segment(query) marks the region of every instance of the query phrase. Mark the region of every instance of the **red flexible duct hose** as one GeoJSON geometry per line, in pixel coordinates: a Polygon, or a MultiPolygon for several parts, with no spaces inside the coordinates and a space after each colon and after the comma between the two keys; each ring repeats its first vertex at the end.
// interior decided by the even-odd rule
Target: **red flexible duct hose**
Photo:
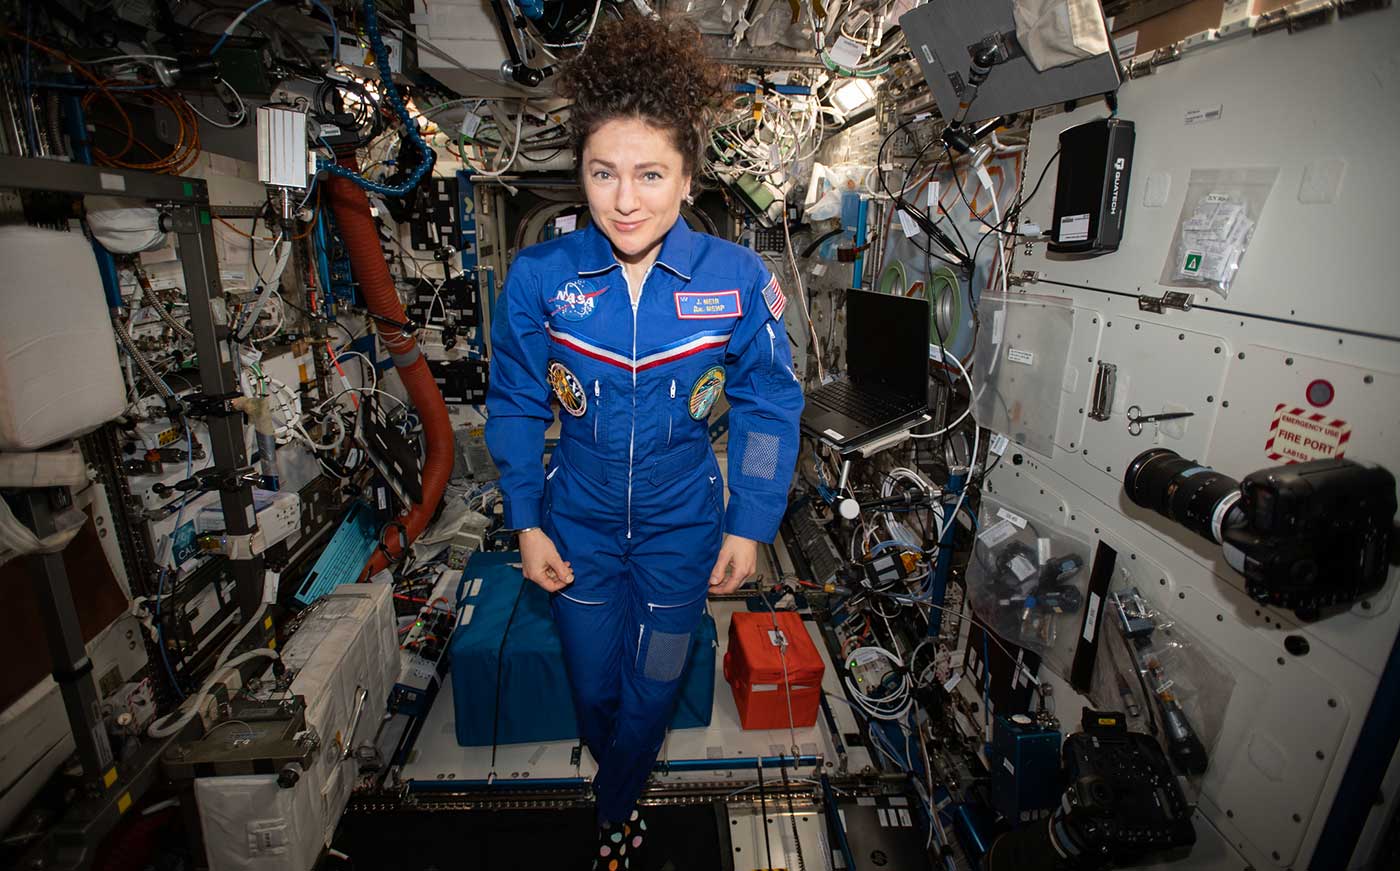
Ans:
{"type": "MultiPolygon", "coordinates": [[[[440,503],[453,466],[454,435],[446,405],[413,336],[385,323],[375,324],[383,345],[394,355],[397,370],[421,421],[428,445],[422,471],[422,502],[412,506],[398,519],[403,531],[391,523],[381,537],[381,544],[368,563],[361,579],[372,576],[400,557],[409,544],[423,532],[440,503]]],[[[378,234],[366,194],[350,180],[331,175],[323,180],[327,199],[350,259],[352,271],[371,312],[400,324],[408,320],[381,250],[378,234]]],[[[355,156],[340,156],[340,165],[357,172],[355,156]]]]}

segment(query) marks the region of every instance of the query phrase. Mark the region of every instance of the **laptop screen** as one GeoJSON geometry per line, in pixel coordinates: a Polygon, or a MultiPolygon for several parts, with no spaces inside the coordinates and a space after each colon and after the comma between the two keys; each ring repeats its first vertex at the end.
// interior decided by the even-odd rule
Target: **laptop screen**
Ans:
{"type": "Polygon", "coordinates": [[[847,296],[847,363],[850,380],[858,386],[878,384],[903,397],[923,400],[927,398],[930,317],[927,299],[851,290],[847,296]]]}

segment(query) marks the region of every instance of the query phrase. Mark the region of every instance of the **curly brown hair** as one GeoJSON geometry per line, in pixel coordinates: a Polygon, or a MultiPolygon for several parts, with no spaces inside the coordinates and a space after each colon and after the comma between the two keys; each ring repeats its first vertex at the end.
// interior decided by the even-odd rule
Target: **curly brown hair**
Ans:
{"type": "Polygon", "coordinates": [[[622,19],[599,23],[583,51],[564,66],[557,84],[561,95],[573,101],[570,129],[576,162],[581,165],[584,142],[602,123],[619,118],[639,118],[668,132],[684,159],[684,170],[692,176],[703,158],[709,118],[723,99],[730,72],[704,55],[700,33],[691,25],[678,19],[653,19],[631,13],[622,19]]]}

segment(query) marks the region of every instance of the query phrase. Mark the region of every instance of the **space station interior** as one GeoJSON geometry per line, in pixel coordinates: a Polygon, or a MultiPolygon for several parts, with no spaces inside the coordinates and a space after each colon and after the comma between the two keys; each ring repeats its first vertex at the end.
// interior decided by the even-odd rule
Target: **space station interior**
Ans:
{"type": "Polygon", "coordinates": [[[0,866],[18,869],[831,871],[1115,868],[1332,871],[1400,868],[1400,548],[1395,523],[1400,447],[1400,295],[1385,263],[1399,223],[1400,14],[1385,0],[3,0],[0,47],[0,866]],[[687,160],[664,226],[620,217],[623,199],[658,203],[657,164],[598,163],[650,148],[687,160]],[[723,82],[696,123],[674,124],[700,73],[668,109],[627,97],[678,80],[688,64],[723,82]],[[685,49],[641,69],[653,32],[685,49]],[[626,108],[592,121],[606,90],[626,108]]]}

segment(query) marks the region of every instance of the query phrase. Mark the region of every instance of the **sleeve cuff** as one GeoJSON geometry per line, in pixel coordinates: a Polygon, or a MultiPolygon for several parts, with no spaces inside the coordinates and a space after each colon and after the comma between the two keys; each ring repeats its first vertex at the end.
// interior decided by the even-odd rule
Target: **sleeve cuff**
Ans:
{"type": "Polygon", "coordinates": [[[782,511],[775,513],[742,509],[735,506],[731,495],[731,504],[727,510],[724,525],[724,532],[763,543],[771,543],[775,541],[783,515],[782,511]]]}
{"type": "Polygon", "coordinates": [[[540,499],[534,499],[514,500],[507,496],[504,500],[504,520],[505,528],[513,530],[532,527],[539,527],[543,525],[542,520],[543,515],[540,499]]]}

